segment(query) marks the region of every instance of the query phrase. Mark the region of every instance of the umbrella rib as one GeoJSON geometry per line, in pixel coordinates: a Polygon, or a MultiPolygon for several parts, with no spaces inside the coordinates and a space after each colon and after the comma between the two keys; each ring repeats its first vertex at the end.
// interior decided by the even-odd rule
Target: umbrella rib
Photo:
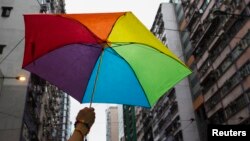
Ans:
{"type": "Polygon", "coordinates": [[[144,45],[150,47],[155,50],[155,51],[163,54],[166,55],[166,54],[159,50],[155,48],[154,47],[144,43],[134,42],[111,42],[117,44],[117,46],[113,46],[112,45],[112,49],[114,47],[114,48],[118,47],[123,46],[134,44],[139,44],[144,45]]]}
{"type": "Polygon", "coordinates": [[[189,68],[184,65],[183,62],[179,61],[181,60],[176,59],[173,57],[164,53],[161,51],[155,48],[154,47],[147,44],[134,42],[111,42],[118,45],[117,46],[113,46],[110,48],[114,48],[128,45],[135,44],[139,44],[149,47],[147,48],[152,47],[150,48],[154,49],[154,51],[168,56],[169,57],[179,62],[181,63],[179,64],[181,64],[185,67],[189,69],[189,68]]]}
{"type": "Polygon", "coordinates": [[[125,12],[124,14],[117,18],[110,31],[106,38],[106,42],[108,38],[112,32],[114,27],[119,19],[122,17],[123,17],[128,13],[125,12]]]}
{"type": "MultiPolygon", "coordinates": [[[[93,46],[96,45],[101,45],[97,43],[85,44],[87,43],[68,43],[70,44],[66,44],[60,47],[60,48],[56,48],[52,50],[49,50],[47,53],[40,56],[38,56],[35,58],[33,59],[35,60],[33,60],[27,64],[25,66],[27,66],[33,63],[38,59],[44,56],[44,55],[48,55],[47,54],[59,49],[61,49],[63,47],[74,44],[77,44],[86,45],[86,47],[92,47],[97,49],[101,49],[101,47],[93,46]]],[[[24,69],[24,65],[23,67],[24,69]]]]}
{"type": "Polygon", "coordinates": [[[125,61],[132,71],[134,75],[138,81],[139,85],[141,86],[142,90],[144,93],[144,95],[146,98],[150,107],[151,107],[151,105],[145,91],[143,87],[142,86],[142,85],[139,80],[135,72],[129,63],[120,55],[113,49],[111,48],[115,53],[114,53],[110,51],[107,51],[113,54],[121,59],[125,61]]]}
{"type": "Polygon", "coordinates": [[[99,41],[106,42],[101,39],[94,33],[86,26],[79,21],[71,17],[64,17],[61,15],[55,15],[61,18],[69,19],[70,20],[74,21],[80,25],[88,30],[88,32],[89,32],[93,35],[91,36],[95,38],[97,42],[99,41]]]}
{"type": "MultiPolygon", "coordinates": [[[[71,43],[74,44],[79,44],[86,45],[88,47],[92,47],[97,49],[101,49],[102,48],[94,45],[101,45],[98,43],[93,43],[89,44],[83,43],[71,43]]],[[[27,66],[32,63],[33,63],[38,59],[44,56],[45,55],[47,55],[45,54],[41,56],[39,56],[36,58],[35,59],[35,60],[31,62],[26,65],[27,66]]],[[[48,53],[52,52],[58,49],[59,49],[61,48],[58,48],[51,50],[46,53],[48,53]]],[[[117,56],[118,55],[108,50],[106,50],[106,51],[111,53],[117,56]]],[[[62,47],[69,45],[71,45],[71,44],[67,44],[62,47]]],[[[111,48],[113,47],[108,47],[111,48]]]]}

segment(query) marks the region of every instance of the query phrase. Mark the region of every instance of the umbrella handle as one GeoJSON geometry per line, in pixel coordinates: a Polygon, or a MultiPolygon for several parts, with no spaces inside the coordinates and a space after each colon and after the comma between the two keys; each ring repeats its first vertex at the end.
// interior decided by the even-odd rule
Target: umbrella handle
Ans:
{"type": "Polygon", "coordinates": [[[101,65],[104,52],[104,50],[103,48],[100,56],[100,62],[99,62],[96,76],[94,83],[94,87],[92,92],[90,102],[90,107],[89,105],[90,109],[92,107],[93,97],[94,99],[94,94],[96,89],[96,85],[98,80],[98,75],[100,71],[100,67],[101,65]]]}

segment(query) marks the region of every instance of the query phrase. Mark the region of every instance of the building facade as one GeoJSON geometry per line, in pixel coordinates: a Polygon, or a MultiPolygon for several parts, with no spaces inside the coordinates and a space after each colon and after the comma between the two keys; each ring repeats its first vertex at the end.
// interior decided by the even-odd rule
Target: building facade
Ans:
{"type": "Polygon", "coordinates": [[[60,13],[66,13],[65,6],[65,0],[38,0],[41,6],[40,13],[55,13],[53,14],[60,13]]]}
{"type": "Polygon", "coordinates": [[[136,127],[136,123],[135,108],[134,106],[123,105],[123,115],[124,123],[123,121],[124,125],[124,131],[125,141],[137,141],[136,127]]]}
{"type": "Polygon", "coordinates": [[[123,105],[117,105],[118,109],[118,117],[119,131],[119,141],[125,141],[124,130],[124,124],[123,109],[123,105]]]}
{"type": "Polygon", "coordinates": [[[31,74],[27,92],[26,102],[24,112],[22,127],[21,131],[22,133],[21,137],[21,141],[35,140],[44,141],[52,140],[55,141],[67,141],[70,136],[70,130],[71,124],[69,120],[70,100],[68,95],[60,90],[56,87],[43,80],[37,76],[31,74]]]}
{"type": "Polygon", "coordinates": [[[0,5],[1,9],[0,26],[0,82],[0,140],[8,140],[15,141],[20,140],[24,141],[29,140],[66,140],[69,136],[68,128],[69,126],[69,109],[70,103],[67,95],[45,81],[21,69],[24,47],[24,29],[23,14],[30,14],[42,12],[44,13],[45,4],[47,5],[46,12],[47,13],[65,12],[64,7],[64,0],[29,0],[24,2],[17,0],[1,0],[0,5]],[[26,76],[26,81],[22,82],[15,79],[12,79],[18,76],[26,76]],[[45,132],[49,132],[52,135],[47,136],[45,132]],[[53,5],[56,10],[52,10],[53,5]]]}
{"type": "Polygon", "coordinates": [[[107,120],[106,127],[106,141],[118,141],[119,139],[119,128],[118,111],[118,107],[110,106],[112,107],[109,107],[106,111],[107,120]]]}
{"type": "Polygon", "coordinates": [[[135,109],[136,121],[136,129],[137,137],[137,141],[153,141],[154,138],[152,128],[152,117],[151,110],[149,109],[138,107],[135,109]]]}
{"type": "Polygon", "coordinates": [[[182,0],[177,9],[176,10],[180,15],[178,19],[182,38],[185,61],[192,70],[193,72],[189,78],[194,108],[201,141],[207,141],[206,132],[206,125],[210,123],[215,124],[249,124],[250,119],[249,92],[250,85],[249,80],[250,67],[249,63],[250,55],[249,45],[250,33],[250,23],[249,19],[250,11],[249,6],[250,8],[249,0],[226,0],[222,1],[212,0],[182,0]]]}

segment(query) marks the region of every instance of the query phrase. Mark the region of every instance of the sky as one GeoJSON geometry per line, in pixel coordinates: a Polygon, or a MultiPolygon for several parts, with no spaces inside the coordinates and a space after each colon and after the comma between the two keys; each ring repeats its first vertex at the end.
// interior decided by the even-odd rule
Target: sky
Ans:
{"type": "MultiPolygon", "coordinates": [[[[169,1],[167,0],[65,0],[66,4],[66,13],[98,13],[113,12],[117,12],[132,11],[137,18],[149,29],[150,29],[152,25],[160,3],[169,1]]],[[[107,108],[112,105],[104,104],[94,104],[91,106],[95,108],[96,115],[96,119],[94,124],[92,127],[90,132],[88,136],[88,141],[105,141],[106,139],[106,114],[105,112],[107,108]]],[[[85,107],[89,107],[89,104],[81,104],[75,100],[76,99],[71,98],[71,108],[70,115],[71,115],[70,119],[73,123],[75,122],[75,118],[79,110],[85,107]]]]}

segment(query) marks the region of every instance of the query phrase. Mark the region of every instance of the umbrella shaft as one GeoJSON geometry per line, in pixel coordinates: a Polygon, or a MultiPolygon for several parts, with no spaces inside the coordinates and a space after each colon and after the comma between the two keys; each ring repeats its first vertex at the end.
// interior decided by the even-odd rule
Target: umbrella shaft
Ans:
{"type": "Polygon", "coordinates": [[[97,79],[98,81],[98,76],[100,71],[100,67],[102,62],[102,57],[104,53],[104,50],[102,50],[100,57],[100,61],[98,65],[97,73],[94,83],[94,87],[91,95],[90,106],[91,108],[92,106],[92,101],[93,103],[94,94],[96,89],[97,79]]]}

